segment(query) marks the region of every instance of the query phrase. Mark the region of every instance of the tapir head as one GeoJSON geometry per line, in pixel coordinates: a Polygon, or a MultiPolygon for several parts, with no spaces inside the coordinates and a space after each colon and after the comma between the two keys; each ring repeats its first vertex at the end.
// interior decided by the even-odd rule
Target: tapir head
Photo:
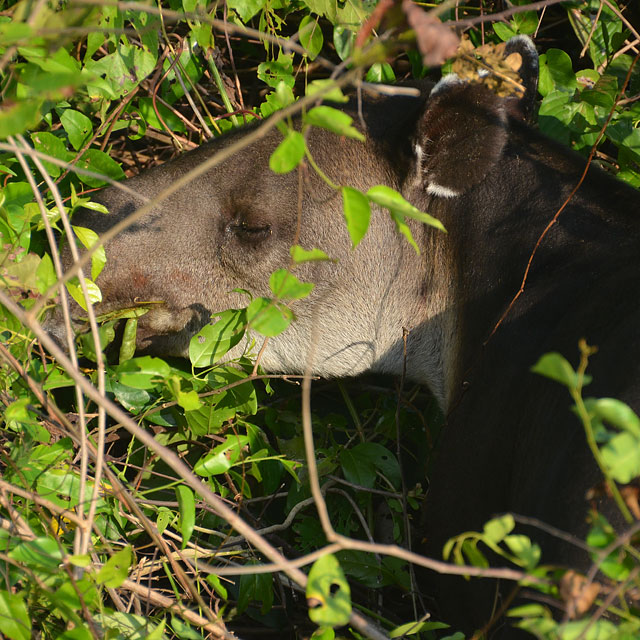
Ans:
{"type": "MultiPolygon", "coordinates": [[[[410,226],[422,251],[419,255],[397,231],[387,212],[373,209],[370,229],[361,244],[353,251],[344,219],[341,194],[306,163],[288,174],[278,175],[269,170],[269,157],[283,137],[275,127],[265,135],[256,127],[224,137],[126,182],[127,193],[111,186],[95,199],[107,206],[109,214],[86,210],[77,213],[72,223],[103,234],[207,159],[227,152],[245,134],[253,141],[165,199],[106,244],[107,264],[97,281],[104,297],[96,312],[103,313],[152,301],[151,310],[139,320],[137,347],[143,353],[186,356],[191,337],[219,311],[248,304],[246,293],[269,296],[269,275],[279,268],[291,268],[290,247],[294,244],[323,250],[332,260],[293,266],[292,271],[299,279],[316,284],[311,296],[291,306],[297,318],[288,330],[268,342],[261,361],[265,369],[286,372],[304,371],[309,363],[320,376],[344,376],[370,369],[389,372],[400,371],[403,360],[403,330],[414,330],[408,361],[408,373],[430,383],[437,395],[444,396],[442,345],[451,331],[451,253],[443,232],[416,223],[410,226]]],[[[309,131],[308,146],[315,162],[332,182],[365,191],[377,184],[392,186],[420,209],[446,216],[448,203],[484,180],[498,160],[507,135],[509,113],[528,111],[534,90],[530,87],[522,100],[499,98],[484,87],[445,79],[429,96],[430,85],[422,90],[420,97],[392,97],[364,100],[362,120],[354,113],[355,124],[362,129],[367,142],[350,140],[316,128],[309,131]]],[[[530,77],[536,76],[537,61],[529,43],[522,41],[509,46],[522,49],[530,77]]],[[[77,307],[73,316],[85,314],[77,307]]],[[[55,321],[48,328],[56,334],[55,321]]]]}

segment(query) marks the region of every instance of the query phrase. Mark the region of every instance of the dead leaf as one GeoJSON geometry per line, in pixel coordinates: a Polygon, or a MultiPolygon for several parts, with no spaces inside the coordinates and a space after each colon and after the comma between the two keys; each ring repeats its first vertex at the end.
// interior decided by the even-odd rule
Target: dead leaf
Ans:
{"type": "Polygon", "coordinates": [[[632,485],[628,485],[621,488],[620,492],[627,506],[636,520],[640,520],[640,503],[639,505],[640,489],[637,487],[632,485]]]}
{"type": "Polygon", "coordinates": [[[438,66],[455,54],[461,40],[449,27],[442,24],[438,18],[431,15],[409,0],[403,0],[402,7],[409,25],[414,31],[418,48],[422,56],[423,64],[427,66],[438,66]]]}
{"type": "Polygon", "coordinates": [[[559,589],[560,594],[566,605],[569,618],[574,619],[588,611],[593,604],[600,590],[600,584],[596,582],[588,582],[585,576],[569,569],[560,580],[559,589]]]}
{"type": "Polygon", "coordinates": [[[522,56],[516,52],[506,55],[506,42],[496,45],[489,43],[475,49],[468,36],[464,36],[460,44],[456,58],[452,66],[452,72],[468,82],[483,84],[500,97],[516,96],[521,98],[525,90],[518,72],[522,64],[522,56]]]}

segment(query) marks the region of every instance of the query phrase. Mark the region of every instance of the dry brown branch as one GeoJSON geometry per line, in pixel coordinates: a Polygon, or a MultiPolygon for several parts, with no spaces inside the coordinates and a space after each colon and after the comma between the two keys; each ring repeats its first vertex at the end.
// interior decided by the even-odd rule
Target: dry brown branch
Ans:
{"type": "Polygon", "coordinates": [[[599,132],[596,140],[592,147],[583,172],[576,185],[571,191],[563,203],[549,222],[539,237],[529,257],[519,289],[508,304],[505,310],[493,328],[490,334],[484,343],[483,347],[488,343],[504,321],[521,295],[524,291],[532,264],[536,254],[544,239],[552,228],[557,222],[561,214],[568,205],[584,181],[589,170],[596,151],[614,114],[620,99],[624,94],[631,78],[631,74],[640,56],[640,54],[634,58],[634,59],[628,70],[624,83],[599,132]]]}

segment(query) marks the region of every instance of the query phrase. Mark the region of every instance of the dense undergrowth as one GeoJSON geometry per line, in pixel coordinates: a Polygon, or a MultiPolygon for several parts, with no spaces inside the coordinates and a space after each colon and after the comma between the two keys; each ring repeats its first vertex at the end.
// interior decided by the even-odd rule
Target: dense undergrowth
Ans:
{"type": "MultiPolygon", "coordinates": [[[[426,618],[430,603],[421,596],[404,550],[419,540],[420,507],[442,419],[431,396],[407,382],[367,378],[352,382],[313,381],[312,414],[301,413],[301,378],[264,375],[256,361],[258,343],[234,366],[217,362],[242,336],[247,325],[266,337],[284,330],[293,317],[287,303],[308,294],[308,286],[285,272],[272,276],[272,298],[255,298],[246,310],[229,312],[193,340],[189,361],[134,356],[137,310],[98,319],[101,327],[78,338],[71,363],[46,353],[40,321],[67,292],[82,305],[100,300],[96,279],[107,258],[99,248],[83,274],[58,287],[59,267],[48,242],[70,232],[75,209],[94,206],[91,193],[109,182],[131,176],[250,121],[259,120],[315,91],[339,93],[326,79],[389,83],[441,73],[435,62],[427,69],[414,42],[411,13],[394,8],[379,20],[368,21],[377,3],[358,0],[235,0],[213,5],[194,0],[143,3],[88,0],[60,2],[0,2],[0,339],[0,560],[0,633],[11,639],[157,638],[252,637],[333,637],[335,626],[344,637],[412,634],[427,638],[444,625],[426,618]],[[334,531],[343,537],[323,555],[327,542],[310,489],[309,473],[318,478],[334,531]],[[308,469],[302,422],[312,427],[318,469],[308,469]],[[361,614],[375,620],[376,630],[368,629],[361,614]],[[395,547],[367,548],[375,540],[395,547]],[[307,578],[300,570],[317,560],[307,578]],[[268,573],[253,565],[274,564],[268,573]]],[[[593,160],[634,186],[640,187],[640,65],[633,67],[640,45],[632,2],[575,1],[485,19],[505,8],[499,2],[444,3],[439,19],[465,32],[467,53],[477,46],[490,63],[497,44],[516,34],[532,35],[541,54],[539,128],[588,156],[597,142],[593,160]]],[[[574,619],[559,626],[541,603],[513,613],[542,638],[633,638],[640,634],[640,618],[632,607],[614,610],[619,623],[588,617],[592,605],[606,608],[606,598],[588,585],[567,597],[560,579],[541,565],[536,543],[511,534],[513,522],[506,517],[451,542],[452,559],[484,566],[481,542],[524,570],[552,578],[546,598],[563,598],[574,619]]],[[[620,403],[582,399],[586,350],[577,374],[558,355],[542,359],[538,370],[567,385],[588,433],[595,436],[610,483],[626,485],[640,473],[637,455],[640,421],[620,403]]],[[[609,579],[634,602],[640,564],[630,540],[617,540],[603,519],[596,519],[589,542],[609,579]]],[[[271,159],[274,171],[293,170],[305,155],[304,136],[285,128],[283,142],[271,159]]],[[[369,205],[381,192],[345,198],[347,223],[355,245],[360,240],[369,205]]],[[[359,135],[336,111],[309,110],[306,123],[346,135],[359,135]]],[[[433,222],[394,194],[385,201],[401,232],[406,215],[433,222]]],[[[97,243],[95,233],[76,226],[77,240],[88,249],[97,243]]],[[[442,70],[462,69],[476,54],[448,59],[442,70]]],[[[294,262],[324,258],[294,247],[294,262]]]]}

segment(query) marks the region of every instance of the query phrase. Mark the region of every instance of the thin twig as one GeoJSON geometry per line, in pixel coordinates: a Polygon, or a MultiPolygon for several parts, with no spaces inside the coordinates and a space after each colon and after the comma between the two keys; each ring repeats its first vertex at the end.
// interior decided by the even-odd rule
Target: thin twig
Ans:
{"type": "Polygon", "coordinates": [[[625,92],[630,80],[633,69],[640,56],[640,54],[634,58],[634,59],[628,70],[624,83],[593,145],[580,178],[563,203],[546,226],[540,235],[529,257],[521,283],[520,287],[493,328],[490,334],[483,344],[484,347],[493,336],[511,311],[516,302],[523,293],[533,261],[538,250],[543,241],[551,229],[557,222],[560,216],[572,199],[582,185],[591,166],[592,161],[598,146],[603,137],[608,126],[615,112],[619,100],[625,92]]]}

